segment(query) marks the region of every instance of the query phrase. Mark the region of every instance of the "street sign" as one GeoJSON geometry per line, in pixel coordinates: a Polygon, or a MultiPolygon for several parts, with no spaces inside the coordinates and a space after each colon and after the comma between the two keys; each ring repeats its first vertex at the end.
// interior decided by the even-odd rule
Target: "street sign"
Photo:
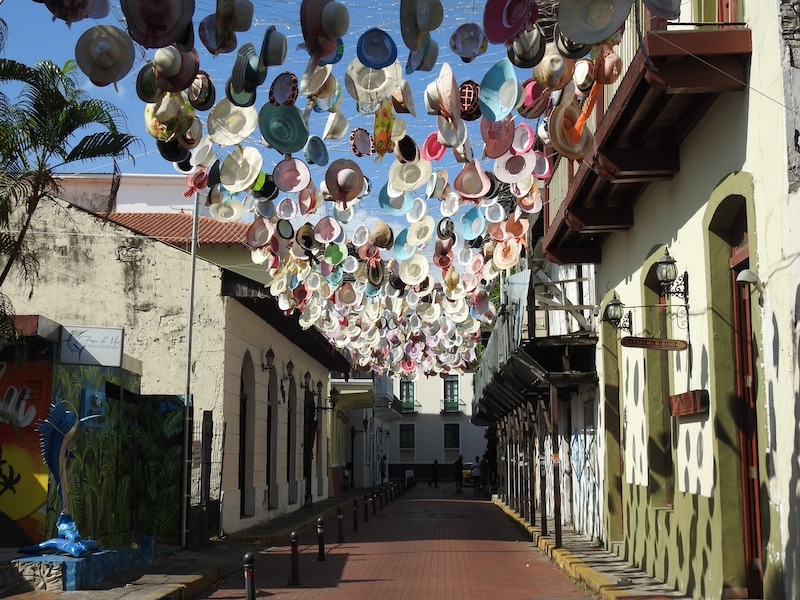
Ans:
{"type": "Polygon", "coordinates": [[[628,336],[621,339],[622,346],[627,347],[658,350],[667,351],[687,350],[688,346],[688,342],[684,340],[628,336]]]}

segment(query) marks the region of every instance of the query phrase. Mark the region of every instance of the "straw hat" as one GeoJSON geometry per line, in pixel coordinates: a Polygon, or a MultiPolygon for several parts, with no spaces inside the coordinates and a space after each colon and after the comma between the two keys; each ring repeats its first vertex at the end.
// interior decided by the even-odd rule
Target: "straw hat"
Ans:
{"type": "Polygon", "coordinates": [[[310,174],[309,167],[300,159],[289,156],[277,163],[273,170],[272,177],[277,188],[282,191],[292,193],[298,193],[309,186],[310,180],[310,174]]]}
{"type": "Polygon", "coordinates": [[[349,127],[349,120],[340,110],[334,110],[329,113],[323,133],[322,140],[338,140],[343,138],[347,134],[349,127]]]}
{"type": "Polygon", "coordinates": [[[399,190],[404,191],[413,190],[425,185],[431,176],[432,172],[432,167],[431,162],[421,159],[411,163],[402,163],[397,160],[393,161],[389,169],[388,178],[392,186],[399,190]]]}
{"type": "Polygon", "coordinates": [[[428,276],[429,268],[429,264],[425,257],[416,252],[410,257],[400,262],[398,275],[402,282],[409,286],[413,286],[419,284],[428,276]]]}
{"type": "Polygon", "coordinates": [[[336,53],[338,39],[345,35],[349,27],[349,12],[346,6],[334,0],[303,0],[300,9],[300,18],[302,33],[307,51],[318,60],[323,57],[336,53]]]}
{"type": "Polygon", "coordinates": [[[573,102],[567,105],[559,105],[554,109],[548,122],[548,130],[553,148],[564,157],[574,160],[582,160],[593,150],[594,142],[594,136],[588,127],[584,126],[580,132],[575,132],[575,125],[581,115],[581,108],[573,102]],[[572,139],[572,135],[577,135],[577,139],[572,139]]]}
{"type": "Polygon", "coordinates": [[[463,23],[454,31],[450,38],[449,43],[451,50],[460,57],[463,62],[468,63],[487,51],[489,41],[482,27],[476,23],[463,23]]]}
{"type": "Polygon", "coordinates": [[[378,248],[387,249],[391,249],[394,242],[394,235],[392,230],[386,222],[380,219],[373,227],[370,233],[368,243],[378,248]]]}
{"type": "Polygon", "coordinates": [[[547,40],[544,31],[539,23],[535,23],[531,28],[526,28],[520,31],[510,44],[507,44],[507,56],[514,65],[520,68],[531,68],[540,62],[544,55],[547,40]]]}
{"type": "Polygon", "coordinates": [[[239,148],[230,153],[223,161],[220,168],[220,180],[222,184],[229,192],[234,193],[240,192],[249,188],[260,172],[263,163],[263,159],[259,151],[253,147],[239,148]]]}
{"type": "Polygon", "coordinates": [[[237,107],[226,98],[222,98],[209,112],[207,123],[208,136],[216,143],[222,146],[239,144],[252,134],[258,126],[258,111],[253,107],[237,107]]]}
{"type": "Polygon", "coordinates": [[[88,29],[81,35],[76,44],[75,51],[76,62],[83,73],[97,86],[104,86],[118,81],[125,77],[132,68],[134,60],[134,50],[133,43],[129,35],[120,28],[110,25],[97,25],[88,29]]]}
{"type": "Polygon", "coordinates": [[[481,119],[480,130],[484,144],[484,153],[486,157],[495,159],[507,152],[510,148],[514,140],[515,132],[515,128],[513,118],[509,115],[503,119],[496,121],[492,121],[484,117],[481,119]]]}
{"type": "Polygon", "coordinates": [[[206,111],[211,109],[214,105],[216,101],[216,90],[213,82],[208,73],[202,70],[198,70],[193,81],[186,89],[186,94],[190,102],[195,109],[199,111],[206,111]]]}
{"type": "Polygon", "coordinates": [[[408,232],[406,238],[406,243],[414,247],[418,247],[426,243],[432,239],[435,228],[435,224],[434,219],[429,215],[426,216],[417,221],[410,224],[408,228],[408,232]]]}
{"type": "Polygon", "coordinates": [[[521,242],[516,238],[512,237],[496,244],[492,256],[492,261],[495,267],[500,271],[509,269],[517,265],[520,259],[521,247],[521,242]]]}
{"type": "Polygon", "coordinates": [[[402,68],[399,61],[395,61],[388,66],[380,69],[369,68],[356,57],[348,66],[345,75],[345,87],[349,94],[359,103],[365,105],[371,105],[378,104],[384,100],[391,97],[402,81],[402,68]]]}
{"type": "Polygon", "coordinates": [[[572,78],[574,68],[575,60],[564,57],[558,50],[554,42],[549,42],[546,46],[545,55],[539,63],[533,69],[533,74],[536,81],[544,88],[552,90],[562,89],[572,78]]]}

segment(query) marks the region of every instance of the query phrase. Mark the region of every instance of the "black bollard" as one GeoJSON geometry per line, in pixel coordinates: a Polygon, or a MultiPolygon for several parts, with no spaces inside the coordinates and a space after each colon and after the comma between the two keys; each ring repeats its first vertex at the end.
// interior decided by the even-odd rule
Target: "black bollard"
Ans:
{"type": "Polygon", "coordinates": [[[317,520],[318,551],[318,561],[325,561],[324,534],[323,518],[319,517],[317,520]]]}
{"type": "Polygon", "coordinates": [[[246,600],[255,600],[254,569],[255,553],[249,552],[244,555],[244,576],[246,600]]]}
{"type": "Polygon", "coordinates": [[[299,536],[296,531],[292,531],[290,536],[291,544],[291,573],[288,585],[293,586],[300,586],[299,571],[299,536]]]}
{"type": "Polygon", "coordinates": [[[337,505],[337,516],[338,534],[337,543],[344,543],[344,533],[343,514],[342,507],[337,505]]]}
{"type": "Polygon", "coordinates": [[[372,507],[372,513],[373,515],[377,515],[376,499],[376,494],[374,490],[373,490],[371,495],[372,507]]]}
{"type": "Polygon", "coordinates": [[[353,531],[358,531],[358,500],[354,498],[352,503],[353,507],[353,531]]]}
{"type": "Polygon", "coordinates": [[[365,493],[364,498],[364,517],[363,519],[365,523],[369,521],[369,498],[368,494],[365,493]]]}
{"type": "Polygon", "coordinates": [[[380,510],[383,510],[383,490],[381,487],[381,490],[379,492],[379,506],[380,510]]]}

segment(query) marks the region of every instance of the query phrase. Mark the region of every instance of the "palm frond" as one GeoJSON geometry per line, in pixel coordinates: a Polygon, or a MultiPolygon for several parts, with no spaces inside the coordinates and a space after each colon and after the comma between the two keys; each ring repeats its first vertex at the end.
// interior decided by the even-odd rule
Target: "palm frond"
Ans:
{"type": "Polygon", "coordinates": [[[87,135],[74,146],[66,157],[64,163],[68,163],[86,160],[92,160],[100,158],[117,157],[128,153],[127,149],[139,138],[128,134],[123,134],[112,132],[103,132],[87,135]]]}

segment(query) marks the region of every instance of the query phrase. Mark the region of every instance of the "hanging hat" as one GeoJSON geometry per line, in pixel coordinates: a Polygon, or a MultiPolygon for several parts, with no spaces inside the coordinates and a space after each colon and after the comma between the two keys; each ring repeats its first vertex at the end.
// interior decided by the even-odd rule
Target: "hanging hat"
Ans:
{"type": "Polygon", "coordinates": [[[145,104],[145,128],[154,137],[159,140],[165,141],[182,136],[190,127],[195,117],[194,109],[182,94],[168,93],[158,99],[157,103],[145,104]]]}
{"type": "Polygon", "coordinates": [[[495,160],[494,164],[493,171],[498,180],[505,183],[512,183],[517,182],[529,176],[532,172],[535,158],[532,152],[528,152],[523,154],[515,154],[508,152],[495,160]]]}
{"type": "Polygon", "coordinates": [[[362,171],[355,161],[347,159],[336,159],[329,165],[325,175],[325,183],[333,201],[344,204],[353,200],[362,192],[364,185],[364,177],[362,171]]]}
{"type": "Polygon", "coordinates": [[[426,72],[431,71],[437,62],[438,58],[439,48],[438,43],[429,35],[419,50],[412,50],[409,54],[405,69],[406,74],[411,74],[416,71],[426,72]]]}
{"type": "Polygon", "coordinates": [[[121,0],[120,6],[126,21],[130,37],[146,48],[161,48],[179,40],[192,20],[195,6],[194,0],[121,0]]]}
{"type": "Polygon", "coordinates": [[[308,62],[305,70],[299,82],[299,90],[301,94],[310,97],[315,97],[319,91],[325,88],[328,94],[334,91],[325,87],[328,82],[333,83],[332,68],[332,64],[320,65],[311,58],[308,62]]]}
{"type": "Polygon", "coordinates": [[[611,46],[604,44],[598,44],[599,54],[595,61],[595,75],[597,80],[600,84],[607,85],[615,83],[620,76],[623,67],[621,57],[615,52],[611,46]]]}
{"type": "Polygon", "coordinates": [[[438,223],[436,227],[437,235],[438,239],[452,239],[454,242],[456,238],[455,231],[455,225],[450,217],[443,217],[438,223]]]}
{"type": "Polygon", "coordinates": [[[181,92],[190,86],[199,72],[199,56],[194,49],[188,52],[181,51],[177,46],[171,45],[155,50],[153,61],[156,78],[163,78],[166,82],[166,88],[172,92],[181,92]]]}
{"type": "Polygon", "coordinates": [[[557,24],[554,29],[554,41],[557,49],[564,57],[575,60],[586,56],[592,49],[592,44],[578,43],[574,42],[567,37],[560,29],[557,24]]]}
{"type": "Polygon", "coordinates": [[[258,112],[258,122],[261,135],[270,146],[282,154],[291,154],[304,148],[309,136],[308,126],[301,111],[294,106],[274,105],[267,103],[258,112]]]}
{"type": "Polygon", "coordinates": [[[270,86],[268,98],[269,98],[269,103],[276,106],[281,105],[295,105],[299,94],[299,83],[296,75],[291,72],[287,71],[277,75],[270,86]]]}
{"type": "Polygon", "coordinates": [[[461,204],[461,196],[455,192],[450,192],[443,197],[440,206],[440,212],[443,217],[451,217],[457,213],[461,204]]]}
{"type": "Polygon", "coordinates": [[[259,55],[259,59],[262,65],[267,67],[272,66],[278,66],[283,64],[285,60],[287,52],[287,38],[283,33],[278,31],[273,24],[266,28],[259,55]]]}
{"type": "Polygon", "coordinates": [[[313,57],[319,58],[335,53],[339,39],[345,35],[349,27],[349,12],[346,6],[334,0],[303,0],[300,9],[300,17],[301,27],[306,49],[313,57]]]}
{"type": "Polygon", "coordinates": [[[396,160],[390,165],[388,176],[389,182],[397,189],[402,191],[415,190],[426,184],[432,173],[432,167],[431,162],[421,159],[411,163],[402,163],[396,160]]]}
{"type": "Polygon", "coordinates": [[[494,44],[504,44],[513,37],[529,22],[534,23],[538,16],[538,6],[534,0],[488,0],[485,6],[483,19],[485,32],[490,42],[494,44]]]}
{"type": "Polygon", "coordinates": [[[414,140],[408,135],[404,135],[402,138],[398,139],[395,143],[394,153],[397,160],[403,163],[414,162],[420,159],[420,152],[414,140]]]}
{"type": "Polygon", "coordinates": [[[299,192],[308,186],[310,181],[310,172],[308,167],[302,160],[288,156],[277,164],[273,170],[272,177],[277,188],[282,191],[295,193],[299,192]]]}
{"type": "Polygon", "coordinates": [[[208,115],[207,126],[208,135],[213,141],[222,146],[239,144],[252,134],[258,126],[258,111],[253,107],[237,107],[226,98],[223,98],[212,108],[208,115]]]}
{"type": "Polygon", "coordinates": [[[494,122],[484,117],[481,119],[480,128],[481,135],[484,142],[484,153],[486,157],[494,159],[497,158],[509,150],[514,139],[515,131],[513,118],[509,115],[503,119],[494,122]]]}
{"type": "Polygon", "coordinates": [[[392,101],[395,112],[399,114],[410,114],[416,118],[416,112],[413,95],[411,91],[409,83],[404,78],[392,95],[392,101]]]}
{"type": "Polygon", "coordinates": [[[203,111],[210,110],[214,105],[216,101],[216,92],[214,84],[208,73],[202,70],[198,70],[193,81],[186,90],[186,94],[190,102],[195,109],[199,111],[203,111]]]}
{"type": "Polygon", "coordinates": [[[533,147],[536,140],[535,133],[528,123],[521,123],[515,127],[513,139],[509,151],[513,154],[524,154],[529,152],[533,147]]]}
{"type": "Polygon", "coordinates": [[[449,44],[452,51],[461,58],[462,62],[469,63],[482,54],[487,50],[489,41],[482,27],[475,23],[463,23],[454,31],[450,38],[449,44]]]}
{"type": "Polygon", "coordinates": [[[437,117],[437,128],[438,132],[437,137],[439,143],[448,148],[456,148],[465,144],[468,139],[468,132],[465,121],[461,119],[448,119],[441,115],[437,117]]]}
{"type": "Polygon", "coordinates": [[[534,150],[535,159],[532,174],[536,179],[548,179],[552,171],[552,166],[549,159],[545,153],[538,150],[534,150]]]}
{"type": "Polygon", "coordinates": [[[567,38],[573,42],[581,44],[596,44],[612,36],[624,23],[631,11],[633,0],[596,0],[588,3],[583,0],[561,0],[559,7],[557,23],[560,29],[567,38]]]}
{"type": "Polygon", "coordinates": [[[395,216],[402,216],[407,214],[410,210],[412,206],[414,198],[413,193],[409,191],[401,191],[395,190],[387,183],[380,190],[378,201],[380,207],[386,215],[395,216]]]}
{"type": "Polygon", "coordinates": [[[187,160],[190,156],[189,150],[179,144],[177,139],[172,139],[168,141],[157,140],[156,144],[160,154],[167,161],[175,163],[180,163],[187,160]]]}
{"type": "Polygon", "coordinates": [[[652,14],[666,20],[677,20],[680,16],[680,8],[681,4],[680,0],[643,0],[645,5],[652,14]]]}
{"type": "Polygon", "coordinates": [[[354,155],[358,157],[371,156],[375,153],[375,147],[373,137],[367,130],[361,127],[353,128],[350,134],[350,148],[354,155]]]}
{"type": "Polygon", "coordinates": [[[542,59],[533,69],[533,74],[536,81],[544,88],[554,90],[562,89],[571,80],[574,70],[574,59],[570,59],[563,56],[557,49],[555,43],[549,42],[546,46],[545,55],[542,59]]]}
{"type": "MultiPolygon", "coordinates": [[[[237,44],[237,39],[235,33],[232,28],[232,20],[229,18],[218,19],[217,13],[211,13],[202,19],[198,26],[198,31],[199,37],[203,45],[211,55],[216,56],[220,54],[233,52],[236,48],[237,44]]],[[[233,8],[234,2],[229,2],[225,4],[233,8]]]]}
{"type": "Polygon", "coordinates": [[[334,140],[342,139],[347,134],[349,127],[349,120],[341,111],[336,110],[329,113],[323,133],[323,140],[333,139],[334,140]]]}
{"type": "Polygon", "coordinates": [[[310,136],[304,149],[304,156],[305,160],[308,164],[312,164],[320,166],[327,166],[329,159],[328,151],[324,142],[319,136],[310,136]]]}
{"type": "Polygon", "coordinates": [[[439,76],[425,88],[425,97],[426,111],[432,115],[440,115],[449,120],[460,120],[461,116],[460,103],[460,93],[458,85],[449,64],[445,62],[442,65],[439,76]]]}
{"type": "Polygon", "coordinates": [[[444,10],[440,0],[400,0],[400,27],[403,40],[409,50],[419,50],[432,30],[438,29],[444,19],[444,10]]]}
{"type": "Polygon", "coordinates": [[[488,191],[490,187],[490,182],[481,166],[479,161],[475,160],[476,161],[464,163],[461,171],[456,177],[453,183],[453,189],[463,197],[475,199],[482,198],[488,191]]]}
{"type": "Polygon", "coordinates": [[[377,28],[370,28],[360,35],[356,50],[358,58],[363,65],[375,69],[381,69],[394,63],[397,58],[397,48],[395,43],[391,36],[384,30],[377,28]]]}
{"type": "Polygon", "coordinates": [[[248,228],[246,234],[246,244],[252,249],[258,248],[262,247],[268,243],[274,234],[275,230],[275,226],[270,220],[260,217],[256,217],[252,223],[248,228]]]}
{"type": "Polygon", "coordinates": [[[385,221],[379,220],[372,228],[369,237],[369,243],[381,249],[391,249],[394,242],[394,238],[393,231],[385,221]]]}
{"type": "Polygon", "coordinates": [[[496,244],[492,256],[492,261],[497,269],[501,271],[513,268],[519,262],[521,250],[521,242],[516,238],[512,237],[496,244]]]}
{"type": "Polygon", "coordinates": [[[420,156],[423,160],[432,161],[439,161],[444,155],[447,148],[438,141],[438,132],[433,132],[427,136],[420,150],[420,156]]]}
{"type": "Polygon", "coordinates": [[[437,169],[433,174],[426,185],[425,194],[427,198],[431,198],[439,200],[447,193],[448,193],[450,188],[448,171],[444,169],[437,169]]]}
{"type": "Polygon", "coordinates": [[[428,242],[433,237],[433,233],[435,229],[435,223],[433,219],[430,215],[427,215],[415,222],[410,224],[406,238],[406,243],[414,247],[418,247],[428,242]]]}
{"type": "Polygon", "coordinates": [[[548,122],[548,129],[553,147],[560,155],[573,160],[582,160],[593,150],[594,142],[594,136],[588,127],[583,127],[580,132],[574,132],[575,126],[581,114],[581,109],[575,102],[565,105],[559,105],[554,109],[548,122]]]}
{"type": "Polygon", "coordinates": [[[350,95],[359,103],[365,105],[375,105],[392,96],[402,80],[402,68],[398,60],[388,66],[380,69],[375,69],[365,65],[356,57],[348,66],[345,75],[345,87],[350,95]]]}
{"type": "Polygon", "coordinates": [[[94,85],[101,87],[118,81],[125,77],[132,68],[134,60],[134,48],[130,36],[120,28],[110,25],[96,25],[85,31],[77,41],[75,49],[75,59],[82,72],[91,80],[94,85]]]}
{"type": "Polygon", "coordinates": [[[507,56],[514,65],[520,68],[531,68],[540,62],[544,55],[546,46],[546,37],[540,23],[536,23],[530,28],[525,28],[519,32],[507,48],[507,56]]]}
{"type": "Polygon", "coordinates": [[[428,276],[429,268],[429,264],[425,257],[415,252],[412,256],[400,262],[398,275],[404,284],[410,286],[419,285],[428,276]]]}
{"type": "Polygon", "coordinates": [[[225,88],[226,98],[231,101],[234,105],[241,107],[249,107],[254,105],[257,95],[256,88],[251,88],[243,90],[237,90],[231,78],[229,78],[226,83],[225,88]]]}
{"type": "Polygon", "coordinates": [[[231,75],[231,81],[234,88],[240,91],[251,91],[263,84],[266,79],[267,71],[267,65],[261,62],[260,55],[250,41],[239,46],[231,75]]]}
{"type": "Polygon", "coordinates": [[[482,212],[477,206],[473,206],[461,217],[459,230],[462,238],[469,241],[477,239],[483,235],[485,228],[485,218],[482,212]]]}
{"type": "Polygon", "coordinates": [[[519,86],[513,64],[505,57],[488,69],[481,82],[478,99],[482,115],[492,121],[498,121],[510,114],[517,104],[519,93],[519,86]]]}
{"type": "Polygon", "coordinates": [[[285,195],[277,204],[275,208],[276,216],[280,219],[288,221],[295,218],[299,215],[299,207],[294,198],[285,195]]]}
{"type": "Polygon", "coordinates": [[[576,60],[572,80],[575,85],[575,91],[577,95],[584,96],[588,95],[594,82],[594,73],[595,71],[593,59],[587,57],[576,60]]]}
{"type": "Polygon", "coordinates": [[[263,163],[263,159],[259,151],[253,147],[239,148],[230,153],[222,162],[220,169],[220,180],[222,184],[229,192],[234,193],[243,191],[249,188],[259,174],[263,163]]]}
{"type": "Polygon", "coordinates": [[[518,111],[521,116],[528,119],[536,119],[543,115],[547,107],[551,93],[550,89],[538,82],[534,77],[523,83],[523,102],[518,111]]]}
{"type": "Polygon", "coordinates": [[[335,47],[326,55],[320,56],[318,60],[320,65],[333,65],[339,63],[344,54],[344,44],[343,39],[340,37],[335,40],[335,47]]]}
{"type": "Polygon", "coordinates": [[[142,102],[149,103],[156,103],[167,91],[168,83],[164,80],[157,77],[152,63],[148,62],[139,70],[137,75],[136,86],[137,95],[142,102]]]}
{"type": "Polygon", "coordinates": [[[466,121],[474,121],[481,117],[481,111],[478,99],[480,88],[479,84],[472,80],[466,80],[459,85],[459,98],[461,118],[466,121]]]}
{"type": "Polygon", "coordinates": [[[322,201],[321,194],[312,180],[309,184],[298,192],[298,202],[300,210],[300,214],[304,216],[315,212],[322,201]]]}

